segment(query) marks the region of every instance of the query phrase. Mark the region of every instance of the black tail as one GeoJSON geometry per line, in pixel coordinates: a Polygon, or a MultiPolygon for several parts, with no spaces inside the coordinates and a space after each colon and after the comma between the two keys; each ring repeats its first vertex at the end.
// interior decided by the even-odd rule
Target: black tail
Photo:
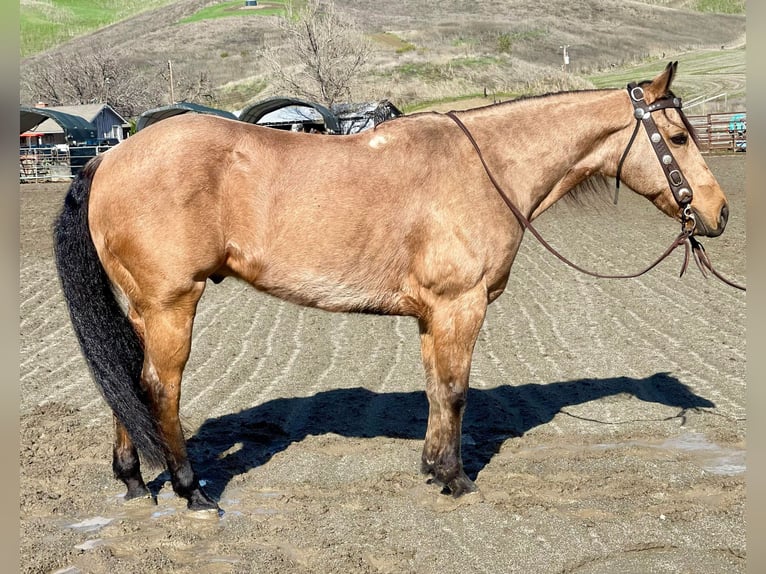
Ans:
{"type": "Polygon", "coordinates": [[[82,351],[100,391],[118,419],[124,426],[147,463],[160,466],[164,464],[163,442],[139,384],[143,361],[143,350],[138,337],[114,296],[109,280],[95,250],[88,224],[88,201],[92,178],[100,162],[99,155],[80,171],[71,185],[65,200],[65,205],[55,225],[54,234],[54,246],[57,269],[73,326],[82,351]]]}

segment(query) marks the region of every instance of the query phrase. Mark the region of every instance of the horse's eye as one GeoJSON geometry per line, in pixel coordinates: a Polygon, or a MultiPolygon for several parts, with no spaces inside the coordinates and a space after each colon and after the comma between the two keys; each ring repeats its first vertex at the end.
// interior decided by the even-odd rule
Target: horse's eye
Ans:
{"type": "Polygon", "coordinates": [[[673,136],[670,138],[671,142],[677,145],[684,145],[688,142],[688,137],[686,133],[682,133],[673,136]]]}

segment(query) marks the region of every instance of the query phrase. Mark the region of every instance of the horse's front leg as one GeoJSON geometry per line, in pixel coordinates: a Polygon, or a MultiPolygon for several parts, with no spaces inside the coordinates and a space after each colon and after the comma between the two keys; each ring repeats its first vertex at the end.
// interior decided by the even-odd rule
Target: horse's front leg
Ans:
{"type": "Polygon", "coordinates": [[[475,485],[464,472],[461,455],[461,439],[462,419],[466,404],[470,369],[474,346],[486,312],[487,301],[486,290],[482,284],[469,292],[448,301],[441,301],[433,307],[429,317],[420,319],[421,351],[426,374],[426,387],[429,404],[429,416],[422,458],[422,471],[433,476],[435,482],[448,488],[454,497],[477,490],[475,485]]]}

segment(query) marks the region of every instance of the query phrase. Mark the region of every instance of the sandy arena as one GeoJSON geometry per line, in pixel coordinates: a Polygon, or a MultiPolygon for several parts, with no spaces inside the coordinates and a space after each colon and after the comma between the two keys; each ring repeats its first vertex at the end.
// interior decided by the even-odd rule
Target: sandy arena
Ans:
{"type": "MultiPolygon", "coordinates": [[[[67,317],[52,260],[51,226],[66,192],[66,184],[21,184],[21,406],[21,570],[25,573],[267,573],[273,574],[436,573],[689,573],[728,574],[746,572],[745,499],[745,295],[711,278],[705,280],[694,265],[680,279],[681,250],[646,276],[631,280],[595,280],[563,266],[528,234],[517,257],[506,292],[491,306],[476,348],[463,438],[465,467],[481,491],[454,501],[417,472],[428,413],[415,319],[333,314],[282,303],[231,279],[207,289],[200,304],[181,402],[193,464],[224,512],[221,518],[201,519],[173,494],[164,472],[145,470],[158,501],[122,502],[123,487],[111,472],[112,419],[85,367],[67,317]]],[[[678,225],[623,188],[617,208],[608,199],[585,207],[561,202],[536,221],[543,236],[579,264],[605,272],[634,272],[656,258],[676,235],[678,225]]],[[[731,218],[723,236],[702,241],[720,273],[745,283],[745,156],[740,154],[707,158],[730,200],[731,218]]]]}

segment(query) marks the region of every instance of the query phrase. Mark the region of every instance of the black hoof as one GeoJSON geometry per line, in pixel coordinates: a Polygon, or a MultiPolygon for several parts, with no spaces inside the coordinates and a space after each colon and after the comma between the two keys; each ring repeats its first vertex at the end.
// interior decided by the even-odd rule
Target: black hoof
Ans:
{"type": "Polygon", "coordinates": [[[478,488],[472,480],[467,477],[463,472],[460,475],[456,477],[447,484],[447,487],[454,498],[457,498],[465,494],[473,493],[478,491],[478,488]]]}
{"type": "Polygon", "coordinates": [[[196,511],[201,511],[208,510],[220,512],[220,509],[216,502],[211,499],[201,488],[194,489],[189,496],[187,506],[189,510],[196,511]]]}
{"type": "Polygon", "coordinates": [[[142,483],[134,483],[128,485],[127,491],[124,497],[125,502],[132,500],[139,499],[150,498],[154,500],[154,498],[148,488],[142,483]]]}
{"type": "Polygon", "coordinates": [[[477,492],[478,488],[472,480],[466,475],[462,469],[451,472],[440,471],[435,464],[430,464],[425,461],[421,461],[421,473],[431,477],[428,482],[438,486],[443,489],[443,494],[450,494],[456,498],[468,493],[477,492]]]}

